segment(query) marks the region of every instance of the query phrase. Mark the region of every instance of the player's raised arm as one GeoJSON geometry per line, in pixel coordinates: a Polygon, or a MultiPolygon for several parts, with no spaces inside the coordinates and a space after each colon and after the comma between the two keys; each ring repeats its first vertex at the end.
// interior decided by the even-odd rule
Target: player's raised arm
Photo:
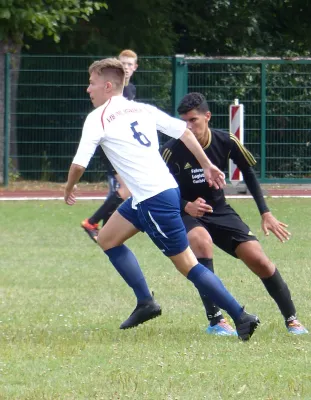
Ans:
{"type": "Polygon", "coordinates": [[[200,164],[204,171],[205,178],[209,186],[213,186],[217,189],[225,187],[225,174],[217,168],[209,159],[204,152],[201,146],[192,132],[186,127],[186,123],[179,119],[172,117],[156,108],[157,107],[149,107],[149,108],[156,118],[157,129],[167,135],[176,139],[180,139],[196,158],[200,164]]]}

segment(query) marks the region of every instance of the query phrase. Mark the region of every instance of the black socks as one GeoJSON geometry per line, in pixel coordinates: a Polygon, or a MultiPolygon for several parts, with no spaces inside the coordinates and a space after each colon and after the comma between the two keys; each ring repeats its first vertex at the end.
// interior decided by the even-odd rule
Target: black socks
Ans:
{"type": "Polygon", "coordinates": [[[296,319],[296,310],[293,301],[292,301],[290,292],[287,285],[281,276],[278,270],[276,269],[274,274],[270,277],[261,279],[266,289],[270,295],[276,302],[286,322],[290,322],[294,319],[296,319]]]}
{"type": "MultiPolygon", "coordinates": [[[[210,325],[213,326],[220,322],[220,320],[224,319],[224,318],[220,309],[206,296],[204,296],[200,294],[201,299],[205,308],[207,317],[210,322],[210,325]]],[[[213,263],[213,259],[207,258],[199,258],[198,261],[201,264],[212,272],[214,273],[213,263]]]]}
{"type": "Polygon", "coordinates": [[[99,208],[88,220],[90,224],[93,224],[98,223],[102,220],[103,221],[103,225],[109,219],[112,214],[123,201],[120,197],[117,192],[113,192],[108,195],[108,196],[103,205],[99,207],[99,208]]]}

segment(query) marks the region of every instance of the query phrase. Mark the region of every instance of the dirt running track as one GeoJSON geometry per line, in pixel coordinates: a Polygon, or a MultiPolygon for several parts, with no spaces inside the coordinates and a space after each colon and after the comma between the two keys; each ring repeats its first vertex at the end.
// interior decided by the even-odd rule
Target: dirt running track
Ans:
{"type": "MultiPolygon", "coordinates": [[[[58,199],[63,197],[63,186],[59,185],[35,183],[31,184],[27,183],[23,184],[15,184],[8,188],[0,187],[0,200],[29,199],[58,199]]],[[[273,197],[275,196],[311,197],[311,185],[306,184],[304,185],[294,185],[288,186],[282,185],[262,185],[265,196],[269,196],[273,197]]],[[[103,199],[109,191],[100,184],[92,185],[84,185],[82,184],[76,193],[77,198],[96,199],[103,199]]],[[[236,195],[236,193],[231,193],[231,190],[228,190],[228,195],[236,195]]]]}
{"type": "MultiPolygon", "coordinates": [[[[14,199],[19,198],[31,199],[32,198],[49,198],[53,199],[53,198],[57,199],[58,198],[63,197],[63,191],[55,190],[49,190],[43,189],[41,190],[18,190],[10,191],[6,190],[0,191],[0,198],[6,198],[14,200],[14,199]]],[[[81,197],[94,198],[94,199],[98,198],[100,199],[106,196],[108,192],[106,191],[77,191],[77,198],[81,197]]]]}

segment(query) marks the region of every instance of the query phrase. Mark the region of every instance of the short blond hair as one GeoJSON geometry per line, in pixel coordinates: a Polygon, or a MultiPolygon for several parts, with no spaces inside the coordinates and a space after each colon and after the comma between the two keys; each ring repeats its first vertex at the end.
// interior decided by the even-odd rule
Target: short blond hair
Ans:
{"type": "Polygon", "coordinates": [[[125,77],[125,73],[123,65],[119,59],[115,58],[107,58],[105,59],[99,60],[92,63],[89,68],[89,74],[91,75],[93,72],[100,76],[104,76],[110,79],[115,85],[117,90],[121,89],[124,85],[125,77]]]}
{"type": "Polygon", "coordinates": [[[118,57],[120,58],[121,57],[126,57],[133,58],[135,59],[135,63],[137,63],[138,56],[137,55],[135,52],[129,49],[126,49],[122,51],[121,52],[118,57]]]}

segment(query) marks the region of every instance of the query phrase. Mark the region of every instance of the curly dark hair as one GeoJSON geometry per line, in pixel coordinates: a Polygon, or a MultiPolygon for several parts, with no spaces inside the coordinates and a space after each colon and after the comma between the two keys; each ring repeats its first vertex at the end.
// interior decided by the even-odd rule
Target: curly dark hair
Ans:
{"type": "Polygon", "coordinates": [[[206,113],[205,112],[209,111],[209,107],[205,97],[200,93],[196,92],[192,92],[184,96],[180,102],[178,107],[177,110],[180,115],[185,114],[194,109],[200,112],[206,113]]]}

